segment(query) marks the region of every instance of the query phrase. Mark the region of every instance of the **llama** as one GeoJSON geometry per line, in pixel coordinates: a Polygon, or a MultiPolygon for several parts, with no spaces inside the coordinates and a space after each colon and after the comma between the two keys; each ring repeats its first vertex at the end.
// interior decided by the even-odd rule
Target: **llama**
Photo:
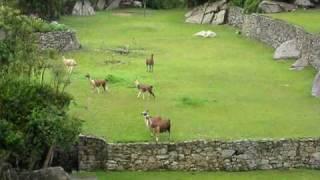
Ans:
{"type": "Polygon", "coordinates": [[[146,59],[146,62],[147,72],[153,72],[154,62],[154,54],[151,54],[151,57],[146,59]]]}
{"type": "Polygon", "coordinates": [[[171,123],[170,119],[164,119],[160,117],[151,117],[148,112],[148,110],[147,110],[143,112],[142,113],[143,117],[144,115],[144,120],[147,127],[150,131],[152,136],[154,136],[156,140],[156,142],[158,142],[160,133],[168,132],[169,138],[170,141],[170,137],[171,123]]]}
{"type": "Polygon", "coordinates": [[[64,65],[67,67],[69,73],[71,74],[72,72],[74,67],[78,65],[77,64],[75,60],[73,59],[66,59],[63,55],[62,57],[64,65]]]}
{"type": "Polygon", "coordinates": [[[90,80],[90,84],[91,84],[93,89],[97,90],[98,94],[99,93],[99,89],[100,87],[103,88],[104,91],[107,91],[108,89],[108,88],[107,84],[108,80],[100,80],[92,79],[90,75],[88,74],[84,77],[88,78],[89,82],[90,80]]]}
{"type": "Polygon", "coordinates": [[[144,95],[147,91],[150,97],[151,94],[155,99],[155,96],[153,92],[153,86],[149,85],[141,84],[140,83],[137,79],[135,82],[135,84],[139,92],[138,93],[137,99],[138,98],[141,96],[142,93],[142,97],[144,100],[144,95]]]}

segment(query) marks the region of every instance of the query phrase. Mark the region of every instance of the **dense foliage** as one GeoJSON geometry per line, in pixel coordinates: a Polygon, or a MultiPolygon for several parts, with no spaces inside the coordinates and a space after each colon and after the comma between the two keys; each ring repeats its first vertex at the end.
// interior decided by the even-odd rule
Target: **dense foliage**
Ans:
{"type": "Polygon", "coordinates": [[[248,13],[258,12],[259,11],[258,6],[262,0],[231,0],[231,4],[239,7],[244,8],[245,12],[248,13]]]}
{"type": "Polygon", "coordinates": [[[61,60],[59,60],[57,54],[54,50],[40,51],[37,45],[37,39],[35,34],[43,22],[39,19],[22,15],[17,11],[10,8],[0,7],[0,29],[1,33],[0,44],[0,114],[0,162],[6,161],[17,167],[24,169],[33,169],[49,165],[52,158],[54,146],[66,147],[74,143],[80,131],[81,123],[78,119],[71,117],[67,114],[69,105],[72,99],[68,94],[64,93],[64,89],[70,82],[69,77],[65,70],[61,60]],[[48,73],[48,78],[43,77],[48,73]],[[51,79],[47,83],[45,79],[51,79]]]}

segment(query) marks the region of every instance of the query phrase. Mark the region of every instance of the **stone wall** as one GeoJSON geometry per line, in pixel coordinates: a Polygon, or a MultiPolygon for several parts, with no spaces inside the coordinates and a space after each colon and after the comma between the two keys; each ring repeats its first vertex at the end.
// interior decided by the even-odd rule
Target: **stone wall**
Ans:
{"type": "Polygon", "coordinates": [[[237,7],[230,7],[228,15],[228,24],[236,27],[241,29],[242,33],[246,36],[259,40],[275,48],[279,47],[283,43],[290,40],[295,39],[297,40],[298,47],[301,52],[301,59],[305,60],[315,68],[320,70],[320,35],[311,34],[307,32],[301,27],[293,25],[281,20],[277,20],[270,17],[258,14],[252,14],[250,15],[244,14],[242,9],[237,7]]]}
{"type": "Polygon", "coordinates": [[[86,170],[103,169],[108,171],[137,170],[176,170],[199,171],[244,171],[266,169],[306,168],[320,169],[320,139],[316,138],[306,139],[261,140],[222,141],[192,141],[172,143],[107,143],[103,140],[98,138],[82,136],[80,139],[79,157],[80,165],[80,170],[86,170]]]}
{"type": "Polygon", "coordinates": [[[89,136],[80,136],[79,138],[78,149],[79,169],[80,170],[91,170],[100,169],[104,167],[107,160],[107,156],[108,156],[107,150],[108,144],[103,139],[89,136]]]}
{"type": "Polygon", "coordinates": [[[59,51],[68,51],[78,49],[80,48],[80,45],[75,32],[71,31],[58,31],[56,32],[38,33],[39,41],[39,45],[41,50],[52,48],[50,49],[55,49],[59,51]]]}

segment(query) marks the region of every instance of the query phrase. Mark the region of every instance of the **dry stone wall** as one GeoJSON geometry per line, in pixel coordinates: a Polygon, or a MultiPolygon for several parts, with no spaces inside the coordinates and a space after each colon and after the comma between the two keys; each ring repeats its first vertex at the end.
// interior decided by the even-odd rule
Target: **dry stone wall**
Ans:
{"type": "Polygon", "coordinates": [[[258,14],[252,14],[250,15],[244,14],[242,9],[237,7],[230,7],[228,15],[228,24],[236,27],[241,29],[242,33],[247,36],[261,41],[275,48],[279,47],[283,43],[295,39],[297,42],[298,49],[301,51],[301,55],[300,59],[307,62],[320,71],[320,35],[308,33],[302,28],[298,26],[293,25],[281,20],[277,20],[270,17],[258,14]]]}
{"type": "Polygon", "coordinates": [[[320,138],[300,139],[266,140],[217,141],[206,141],[202,140],[171,143],[108,143],[99,138],[82,136],[80,139],[79,152],[80,170],[86,170],[103,169],[108,171],[137,170],[176,170],[199,171],[244,171],[266,169],[306,168],[320,169],[320,138]]]}
{"type": "Polygon", "coordinates": [[[59,51],[68,51],[78,49],[80,48],[80,44],[76,36],[76,33],[72,31],[57,31],[55,32],[50,32],[42,33],[38,33],[39,45],[40,49],[44,50],[45,49],[55,49],[59,51]]]}

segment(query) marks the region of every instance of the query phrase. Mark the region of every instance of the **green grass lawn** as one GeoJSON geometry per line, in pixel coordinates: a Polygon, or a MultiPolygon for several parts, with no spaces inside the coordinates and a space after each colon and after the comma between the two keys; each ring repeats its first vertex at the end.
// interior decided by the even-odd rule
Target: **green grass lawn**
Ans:
{"type": "Polygon", "coordinates": [[[289,66],[294,62],[272,61],[273,49],[259,42],[237,35],[232,27],[226,26],[196,25],[184,23],[184,11],[180,10],[164,11],[149,11],[147,18],[135,10],[128,14],[124,10],[111,12],[99,12],[96,16],[88,17],[63,17],[61,21],[76,30],[82,45],[82,50],[68,53],[66,57],[76,59],[79,64],[72,76],[72,85],[66,90],[73,95],[77,104],[71,107],[71,113],[85,120],[83,133],[104,137],[109,141],[147,141],[152,140],[140,114],[145,109],[149,109],[152,115],[159,115],[170,118],[172,122],[172,140],[176,141],[194,139],[220,139],[305,137],[320,135],[319,116],[320,100],[310,96],[312,83],[315,72],[312,68],[299,72],[289,71],[289,66]],[[88,80],[84,77],[88,72],[95,78],[104,78],[108,75],[113,75],[116,83],[110,84],[110,92],[102,94],[94,93],[91,89],[88,80]],[[137,90],[133,88],[135,79],[155,86],[156,99],[137,99],[137,90]],[[127,45],[137,50],[127,56],[110,53],[107,49],[127,45]],[[155,73],[146,73],[145,60],[151,53],[155,53],[155,73]],[[211,30],[217,33],[217,38],[203,39],[191,35],[201,30],[211,30]],[[124,64],[106,64],[105,60],[120,60],[124,64]]]}
{"type": "Polygon", "coordinates": [[[279,171],[273,171],[263,171],[241,172],[169,172],[109,172],[84,173],[81,173],[76,176],[81,177],[90,177],[94,176],[101,180],[151,180],[149,179],[156,180],[191,180],[195,179],[208,180],[318,180],[320,176],[320,171],[312,170],[295,170],[279,171]]]}
{"type": "Polygon", "coordinates": [[[307,31],[315,33],[320,33],[320,9],[315,9],[317,10],[299,10],[294,12],[290,12],[280,13],[271,14],[269,15],[275,18],[280,19],[281,19],[300,26],[304,27],[307,31]]]}

